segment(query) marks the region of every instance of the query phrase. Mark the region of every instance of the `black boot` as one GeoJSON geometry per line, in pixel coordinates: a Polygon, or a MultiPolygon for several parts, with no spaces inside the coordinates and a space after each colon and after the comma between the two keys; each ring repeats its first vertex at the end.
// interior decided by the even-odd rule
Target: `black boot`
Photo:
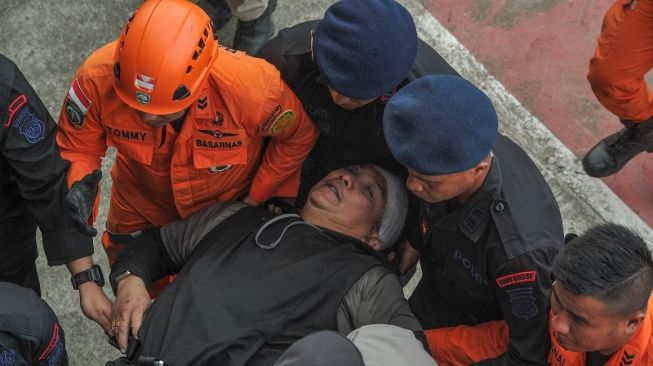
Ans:
{"type": "Polygon", "coordinates": [[[603,139],[591,149],[583,159],[583,167],[586,173],[593,177],[603,177],[611,175],[617,172],[629,161],[638,154],[644,151],[653,152],[653,117],[647,120],[637,123],[629,121],[621,121],[626,126],[622,130],[603,139]]]}

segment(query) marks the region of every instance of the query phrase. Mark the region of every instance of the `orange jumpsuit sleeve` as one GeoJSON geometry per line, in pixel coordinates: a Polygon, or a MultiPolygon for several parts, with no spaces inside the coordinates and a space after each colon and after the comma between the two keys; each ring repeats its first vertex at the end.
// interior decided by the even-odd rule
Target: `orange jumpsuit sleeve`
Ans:
{"type": "Polygon", "coordinates": [[[273,196],[288,197],[297,197],[301,166],[317,140],[318,130],[303,109],[301,102],[281,78],[277,70],[270,80],[264,113],[259,130],[264,136],[271,138],[250,188],[249,196],[258,202],[262,202],[273,196]]]}
{"type": "Polygon", "coordinates": [[[653,34],[650,16],[653,12],[653,1],[616,0],[607,12],[603,20],[602,30],[597,42],[597,46],[589,64],[588,80],[597,99],[608,110],[623,120],[641,121],[653,116],[653,95],[645,80],[645,76],[653,66],[653,46],[650,41],[653,34]]]}
{"type": "MultiPolygon", "coordinates": [[[[58,122],[59,127],[56,140],[62,157],[72,163],[67,174],[67,181],[69,187],[94,170],[101,168],[101,159],[105,154],[107,149],[104,128],[100,121],[98,112],[100,98],[95,83],[84,76],[84,64],[76,73],[62,106],[58,122]]],[[[95,221],[100,195],[99,191],[95,203],[95,208],[90,221],[95,221]]]]}
{"type": "Polygon", "coordinates": [[[484,323],[474,326],[459,326],[433,329],[424,331],[431,353],[433,357],[439,365],[464,366],[477,363],[484,360],[496,358],[507,352],[510,341],[509,334],[509,330],[506,322],[502,320],[497,320],[484,323]]]}

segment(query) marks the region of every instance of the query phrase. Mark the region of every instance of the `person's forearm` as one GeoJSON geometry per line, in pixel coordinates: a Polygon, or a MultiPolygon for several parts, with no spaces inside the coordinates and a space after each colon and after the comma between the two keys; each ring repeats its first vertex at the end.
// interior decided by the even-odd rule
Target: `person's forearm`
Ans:
{"type": "Polygon", "coordinates": [[[74,275],[89,269],[94,265],[93,260],[91,256],[84,256],[86,257],[79,258],[66,263],[66,267],[67,267],[71,275],[74,275]]]}
{"type": "Polygon", "coordinates": [[[505,321],[492,321],[473,326],[458,326],[424,330],[431,353],[438,363],[455,366],[470,365],[490,359],[496,358],[507,352],[509,341],[508,327],[505,321]]]}
{"type": "Polygon", "coordinates": [[[180,269],[181,265],[175,265],[162,242],[159,229],[150,229],[143,231],[142,235],[125,247],[112,266],[110,278],[113,279],[127,271],[129,271],[141,278],[144,282],[147,285],[156,280],[175,273],[180,269]]]}

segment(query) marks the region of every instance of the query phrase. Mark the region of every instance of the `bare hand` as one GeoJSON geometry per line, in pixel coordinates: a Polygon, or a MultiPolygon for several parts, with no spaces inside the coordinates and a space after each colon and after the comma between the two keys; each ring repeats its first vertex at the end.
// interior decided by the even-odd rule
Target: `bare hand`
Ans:
{"type": "Polygon", "coordinates": [[[132,275],[118,282],[118,287],[116,299],[113,309],[113,320],[114,334],[116,335],[121,352],[125,353],[127,348],[129,335],[131,330],[132,336],[137,337],[143,318],[145,311],[150,307],[150,298],[142,278],[132,275]]]}
{"type": "Polygon", "coordinates": [[[83,314],[89,319],[94,321],[102,327],[107,334],[113,334],[111,327],[112,303],[107,297],[99,286],[93,282],[88,282],[79,286],[80,304],[83,314]]]}
{"type": "Polygon", "coordinates": [[[420,252],[413,248],[408,241],[404,241],[403,244],[398,247],[398,250],[401,254],[401,261],[399,265],[399,271],[401,275],[405,273],[416,265],[420,257],[420,252]]]}

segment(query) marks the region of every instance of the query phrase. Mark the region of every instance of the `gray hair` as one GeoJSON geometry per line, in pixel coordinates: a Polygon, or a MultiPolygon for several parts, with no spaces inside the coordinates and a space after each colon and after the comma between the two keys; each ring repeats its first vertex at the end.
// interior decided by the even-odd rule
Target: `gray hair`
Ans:
{"type": "Polygon", "coordinates": [[[408,200],[404,180],[381,168],[375,165],[371,165],[385,178],[386,186],[386,200],[384,210],[379,227],[379,234],[382,244],[379,250],[386,249],[395,243],[399,238],[403,231],[404,226],[408,209],[408,200]]]}

